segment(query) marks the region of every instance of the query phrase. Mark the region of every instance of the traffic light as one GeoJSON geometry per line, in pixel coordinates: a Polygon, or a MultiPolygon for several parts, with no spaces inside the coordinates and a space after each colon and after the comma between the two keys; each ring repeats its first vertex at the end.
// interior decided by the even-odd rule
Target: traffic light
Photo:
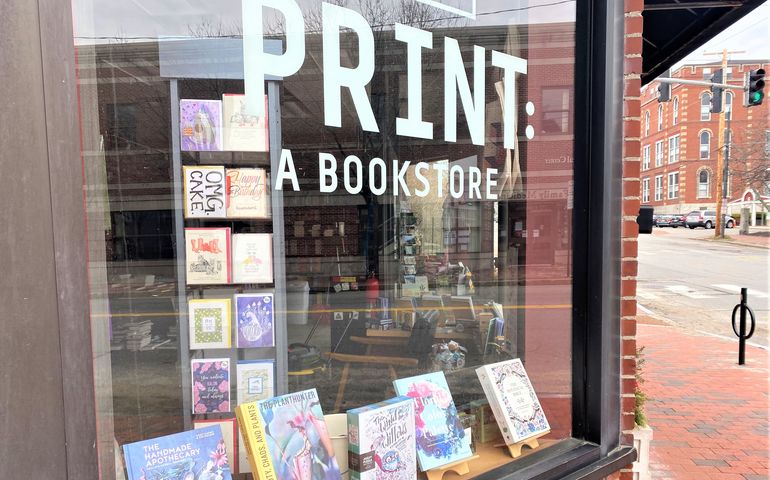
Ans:
{"type": "Polygon", "coordinates": [[[746,95],[744,104],[748,107],[761,105],[764,97],[764,91],[765,81],[764,83],[765,70],[761,68],[759,69],[750,71],[747,78],[745,87],[746,95]]]}
{"type": "MultiPolygon", "coordinates": [[[[672,88],[670,83],[659,82],[657,89],[657,99],[659,103],[665,102],[669,102],[671,99],[671,88],[672,88]]],[[[670,70],[668,70],[659,77],[662,79],[666,79],[670,78],[670,70]]]]}
{"type": "Polygon", "coordinates": [[[712,86],[710,87],[711,93],[711,105],[710,109],[711,113],[721,113],[722,109],[722,98],[723,88],[712,84],[719,84],[723,83],[723,70],[719,68],[711,77],[712,86]]]}
{"type": "Polygon", "coordinates": [[[671,101],[671,84],[667,83],[658,83],[658,92],[657,99],[659,103],[671,101]]]}

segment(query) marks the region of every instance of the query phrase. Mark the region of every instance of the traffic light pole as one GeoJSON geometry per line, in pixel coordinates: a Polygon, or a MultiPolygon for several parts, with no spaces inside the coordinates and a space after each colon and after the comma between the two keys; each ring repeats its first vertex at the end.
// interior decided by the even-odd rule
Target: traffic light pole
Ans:
{"type": "MultiPolygon", "coordinates": [[[[723,107],[719,115],[718,147],[717,184],[717,198],[715,228],[715,238],[724,238],[724,228],[722,214],[724,199],[727,190],[726,183],[728,175],[725,171],[727,166],[725,160],[726,147],[725,146],[725,110],[723,107]]],[[[726,76],[722,79],[727,81],[728,53],[744,53],[737,51],[729,52],[724,48],[721,53],[722,57],[722,72],[726,76]]],[[[719,94],[722,98],[721,105],[724,105],[724,89],[720,89],[719,94]]],[[[704,53],[706,55],[714,55],[720,53],[714,52],[704,53]]],[[[731,102],[730,109],[732,110],[733,106],[731,102]]]]}
{"type": "MultiPolygon", "coordinates": [[[[722,189],[724,201],[728,201],[729,166],[730,154],[730,149],[732,141],[731,123],[732,111],[726,121],[726,130],[729,134],[724,147],[724,164],[722,174],[722,189]]],[[[721,227],[720,234],[722,238],[724,238],[726,225],[725,222],[721,222],[721,227]]],[[[719,209],[718,210],[717,214],[720,214],[719,209]]]]}

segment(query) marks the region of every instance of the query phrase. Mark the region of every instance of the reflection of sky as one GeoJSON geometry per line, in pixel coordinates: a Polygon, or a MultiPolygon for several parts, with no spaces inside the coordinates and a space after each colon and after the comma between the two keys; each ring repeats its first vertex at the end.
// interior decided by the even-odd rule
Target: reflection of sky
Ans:
{"type": "Polygon", "coordinates": [[[704,55],[703,52],[720,52],[724,49],[731,51],[744,51],[744,53],[737,53],[729,55],[731,60],[750,59],[770,59],[770,2],[767,1],[726,29],[707,43],[697,48],[681,62],[676,65],[675,69],[685,64],[721,61],[721,55],[704,55]]]}
{"type": "MultiPolygon", "coordinates": [[[[190,37],[190,29],[205,23],[216,26],[222,25],[225,33],[238,33],[241,25],[241,0],[105,0],[72,0],[75,20],[75,30],[78,44],[146,40],[164,37],[190,37]]],[[[530,23],[542,23],[574,21],[575,0],[477,0],[477,20],[462,19],[464,25],[473,26],[530,23]]],[[[401,0],[348,0],[347,5],[354,9],[362,3],[386,4],[395,8],[401,0]]],[[[318,0],[296,0],[304,11],[319,5],[318,0]]],[[[464,8],[470,7],[470,0],[440,0],[464,8]]],[[[435,8],[435,18],[453,17],[447,12],[435,8]]]]}

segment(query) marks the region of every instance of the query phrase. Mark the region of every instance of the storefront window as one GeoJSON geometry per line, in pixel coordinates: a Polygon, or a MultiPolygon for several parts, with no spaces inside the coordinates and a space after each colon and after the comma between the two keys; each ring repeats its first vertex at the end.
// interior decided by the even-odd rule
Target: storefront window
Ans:
{"type": "MultiPolygon", "coordinates": [[[[551,428],[539,441],[545,449],[572,434],[572,249],[575,4],[519,0],[491,9],[472,2],[370,1],[197,2],[151,1],[133,2],[73,0],[86,196],[88,211],[91,303],[100,469],[104,479],[124,479],[122,445],[191,429],[204,421],[232,420],[235,406],[246,401],[315,388],[324,414],[334,414],[394,397],[393,380],[438,371],[445,374],[457,411],[473,418],[473,444],[483,458],[466,479],[514,460],[495,444],[501,440],[475,369],[518,357],[523,363],[551,428]],[[200,372],[207,369],[224,374],[214,393],[206,389],[200,372]]],[[[232,470],[247,479],[249,467],[243,454],[232,470]]]]}

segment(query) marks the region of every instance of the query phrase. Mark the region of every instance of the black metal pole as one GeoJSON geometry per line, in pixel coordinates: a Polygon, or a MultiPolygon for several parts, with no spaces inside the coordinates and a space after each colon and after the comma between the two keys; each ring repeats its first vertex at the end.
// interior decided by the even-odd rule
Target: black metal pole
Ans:
{"type": "Polygon", "coordinates": [[[739,354],[738,365],[745,365],[745,356],[746,332],[747,297],[747,288],[741,288],[740,313],[739,336],[739,354]]]}

